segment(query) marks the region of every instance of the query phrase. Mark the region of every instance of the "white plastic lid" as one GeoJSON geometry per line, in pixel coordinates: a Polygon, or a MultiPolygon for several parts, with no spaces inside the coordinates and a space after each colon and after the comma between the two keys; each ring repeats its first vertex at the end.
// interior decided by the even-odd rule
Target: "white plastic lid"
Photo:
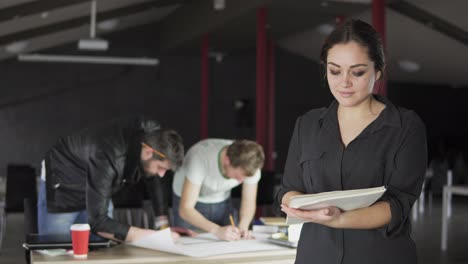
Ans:
{"type": "Polygon", "coordinates": [[[90,228],[89,224],[73,224],[70,228],[70,230],[79,231],[85,231],[90,230],[90,228]]]}

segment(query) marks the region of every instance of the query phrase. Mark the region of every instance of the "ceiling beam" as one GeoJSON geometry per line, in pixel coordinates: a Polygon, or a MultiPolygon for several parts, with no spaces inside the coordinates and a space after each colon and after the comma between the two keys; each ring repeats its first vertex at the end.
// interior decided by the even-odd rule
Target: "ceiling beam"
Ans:
{"type": "Polygon", "coordinates": [[[211,32],[232,19],[245,14],[255,8],[262,6],[266,6],[273,0],[244,0],[226,1],[226,7],[222,10],[215,10],[213,4],[213,0],[198,0],[188,2],[183,6],[174,12],[156,26],[159,34],[161,51],[166,52],[198,37],[205,33],[211,32]]]}
{"type": "MultiPolygon", "coordinates": [[[[25,40],[43,35],[45,35],[81,26],[90,22],[89,13],[84,16],[41,27],[18,32],[0,37],[0,45],[6,45],[16,41],[25,40]]],[[[108,19],[115,18],[145,11],[151,8],[155,8],[168,6],[169,4],[173,5],[185,1],[183,0],[157,0],[120,8],[104,12],[99,13],[98,18],[99,21],[103,21],[108,19]]]]}
{"type": "Polygon", "coordinates": [[[395,1],[388,4],[388,7],[414,20],[419,22],[428,27],[439,32],[460,42],[468,46],[468,32],[457,26],[445,20],[422,9],[406,1],[395,1]]]}

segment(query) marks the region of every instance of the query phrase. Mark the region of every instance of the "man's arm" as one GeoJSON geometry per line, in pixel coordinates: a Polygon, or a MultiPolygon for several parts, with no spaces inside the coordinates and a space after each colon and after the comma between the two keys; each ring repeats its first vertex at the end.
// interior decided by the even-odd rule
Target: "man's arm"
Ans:
{"type": "Polygon", "coordinates": [[[167,196],[167,188],[165,183],[162,178],[156,177],[152,177],[150,178],[144,177],[144,183],[146,190],[149,195],[151,199],[153,211],[155,216],[154,229],[159,230],[165,228],[169,226],[168,215],[168,203],[166,198],[167,196]]]}
{"type": "Polygon", "coordinates": [[[205,231],[209,232],[219,226],[205,218],[202,214],[198,212],[195,208],[199,195],[200,189],[200,185],[192,184],[189,180],[185,179],[184,182],[180,201],[179,210],[179,215],[187,222],[205,231]]]}
{"type": "Polygon", "coordinates": [[[181,197],[179,208],[179,214],[184,220],[193,225],[207,232],[215,234],[218,238],[226,240],[235,240],[240,238],[239,230],[237,228],[230,226],[222,227],[211,221],[207,219],[199,212],[195,208],[199,195],[201,186],[199,185],[192,184],[189,180],[185,179],[184,182],[181,197]]]}
{"type": "Polygon", "coordinates": [[[258,184],[248,184],[244,183],[242,187],[242,193],[240,211],[239,223],[238,227],[244,235],[248,230],[250,224],[255,214],[256,206],[256,198],[257,194],[258,184]]]}
{"type": "Polygon", "coordinates": [[[89,174],[86,189],[86,207],[88,215],[88,221],[91,227],[91,230],[96,233],[109,233],[115,240],[120,241],[124,240],[130,227],[129,225],[121,223],[107,216],[109,204],[112,196],[112,185],[113,177],[111,176],[112,172],[106,164],[107,160],[95,160],[91,165],[89,169],[89,174]],[[95,175],[101,175],[99,177],[95,175]]]}
{"type": "MultiPolygon", "coordinates": [[[[157,231],[149,229],[144,229],[133,226],[131,226],[127,234],[125,241],[120,240],[116,238],[113,234],[102,232],[98,232],[98,235],[102,236],[102,237],[120,242],[125,242],[129,243],[137,240],[145,236],[150,235],[156,232],[158,232],[157,231]]],[[[180,237],[180,235],[176,232],[171,232],[173,240],[174,239],[176,239],[180,237]]]]}
{"type": "Polygon", "coordinates": [[[155,232],[154,230],[138,228],[138,227],[131,226],[127,234],[125,241],[120,240],[115,237],[114,234],[103,232],[98,232],[98,236],[99,235],[105,238],[110,239],[121,242],[132,242],[147,235],[149,235],[155,232]]]}

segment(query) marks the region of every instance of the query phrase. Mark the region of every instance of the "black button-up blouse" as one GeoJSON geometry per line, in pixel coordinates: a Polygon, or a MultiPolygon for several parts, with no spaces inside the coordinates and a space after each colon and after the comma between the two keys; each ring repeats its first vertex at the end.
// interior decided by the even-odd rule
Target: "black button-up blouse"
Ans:
{"type": "Polygon", "coordinates": [[[296,257],[296,264],[308,263],[329,264],[372,263],[417,263],[416,248],[410,236],[411,226],[409,215],[413,204],[419,196],[424,178],[427,161],[425,126],[419,117],[412,111],[395,106],[385,98],[376,95],[376,98],[387,106],[374,121],[370,124],[345,148],[341,139],[337,115],[338,102],[334,101],[328,108],[314,109],[298,118],[291,141],[281,186],[277,196],[279,204],[284,194],[290,191],[297,191],[308,194],[330,191],[386,186],[387,190],[381,200],[389,202],[391,209],[391,221],[388,225],[378,229],[365,230],[361,229],[339,229],[313,223],[307,223],[303,226],[296,257]]]}

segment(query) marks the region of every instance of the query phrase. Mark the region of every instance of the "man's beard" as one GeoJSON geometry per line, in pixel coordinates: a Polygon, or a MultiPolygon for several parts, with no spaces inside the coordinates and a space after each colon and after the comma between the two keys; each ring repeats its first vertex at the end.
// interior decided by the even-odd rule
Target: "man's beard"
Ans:
{"type": "Polygon", "coordinates": [[[147,160],[140,160],[140,170],[145,177],[150,177],[159,176],[156,174],[152,174],[149,170],[151,159],[147,160]]]}

